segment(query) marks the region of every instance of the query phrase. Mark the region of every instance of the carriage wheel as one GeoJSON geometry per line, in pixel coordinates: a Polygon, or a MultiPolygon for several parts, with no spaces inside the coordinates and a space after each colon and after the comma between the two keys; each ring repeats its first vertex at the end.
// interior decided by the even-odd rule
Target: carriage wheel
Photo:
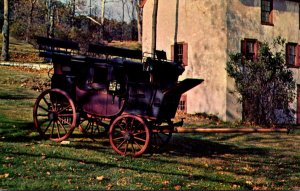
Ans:
{"type": "Polygon", "coordinates": [[[72,100],[67,93],[59,89],[50,89],[41,93],[37,99],[35,103],[33,112],[34,124],[35,127],[43,138],[58,142],[68,138],[73,131],[76,125],[76,113],[74,104],[72,100]]]}
{"type": "Polygon", "coordinates": [[[89,136],[89,137],[93,139],[96,138],[100,138],[105,136],[106,134],[107,136],[109,124],[104,123],[102,118],[100,118],[93,116],[89,115],[80,123],[79,128],[81,132],[89,136]]]}
{"type": "Polygon", "coordinates": [[[153,149],[157,150],[165,146],[170,140],[172,136],[171,128],[173,128],[173,126],[171,122],[167,122],[169,127],[169,128],[166,129],[162,128],[158,125],[154,125],[154,127],[152,129],[151,136],[150,141],[151,139],[151,145],[153,149]]]}
{"type": "Polygon", "coordinates": [[[145,121],[141,118],[134,115],[124,115],[116,118],[113,122],[110,127],[109,133],[109,137],[110,143],[112,147],[115,151],[121,155],[127,155],[138,156],[142,154],[147,148],[149,144],[150,136],[149,129],[145,121]]]}

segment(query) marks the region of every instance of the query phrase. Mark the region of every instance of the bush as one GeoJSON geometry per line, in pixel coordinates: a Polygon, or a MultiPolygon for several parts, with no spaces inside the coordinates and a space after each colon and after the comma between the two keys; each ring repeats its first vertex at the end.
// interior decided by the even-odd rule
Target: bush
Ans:
{"type": "Polygon", "coordinates": [[[249,122],[261,125],[270,125],[280,123],[291,123],[294,119],[293,113],[289,107],[289,103],[293,101],[295,97],[294,92],[295,88],[295,84],[292,73],[287,67],[285,61],[284,48],[285,40],[279,37],[274,40],[272,49],[274,50],[272,52],[270,46],[267,42],[262,43],[259,52],[258,57],[254,61],[248,60],[239,53],[230,54],[230,59],[227,63],[226,69],[228,73],[228,75],[234,79],[236,83],[236,89],[240,96],[239,100],[242,104],[243,108],[243,120],[249,122]]]}

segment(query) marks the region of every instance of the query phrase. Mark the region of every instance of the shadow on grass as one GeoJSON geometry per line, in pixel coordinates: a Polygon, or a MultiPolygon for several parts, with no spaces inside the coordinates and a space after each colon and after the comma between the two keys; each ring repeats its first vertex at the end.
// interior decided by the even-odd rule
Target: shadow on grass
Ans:
{"type": "MultiPolygon", "coordinates": [[[[251,188],[250,186],[242,182],[227,180],[221,177],[215,176],[193,175],[191,176],[190,174],[183,172],[177,172],[167,171],[163,169],[156,168],[154,165],[153,169],[143,165],[133,165],[134,161],[130,163],[128,163],[128,161],[124,163],[121,161],[126,158],[125,157],[122,159],[118,160],[119,162],[114,161],[112,162],[105,163],[98,160],[79,158],[61,156],[52,154],[46,156],[45,160],[51,159],[60,160],[64,160],[87,164],[88,165],[94,165],[98,168],[102,169],[103,170],[108,170],[113,168],[120,169],[124,169],[138,172],[157,174],[171,176],[176,176],[183,177],[189,180],[200,181],[207,181],[219,183],[239,184],[241,187],[246,188],[251,188]]],[[[4,153],[9,155],[10,156],[22,156],[35,157],[39,158],[42,156],[39,154],[30,153],[24,152],[4,152],[4,153]]],[[[166,161],[167,164],[170,161],[166,161]]],[[[137,159],[132,159],[135,160],[139,160],[137,159]]]]}

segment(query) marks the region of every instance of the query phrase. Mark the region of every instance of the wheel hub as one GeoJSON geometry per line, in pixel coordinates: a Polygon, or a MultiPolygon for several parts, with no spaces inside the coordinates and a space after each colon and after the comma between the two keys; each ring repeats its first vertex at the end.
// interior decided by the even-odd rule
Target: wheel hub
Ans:
{"type": "Polygon", "coordinates": [[[133,134],[129,132],[126,132],[124,135],[124,140],[127,141],[132,141],[134,138],[133,134]]]}
{"type": "Polygon", "coordinates": [[[48,116],[49,120],[57,121],[58,119],[58,113],[56,112],[50,111],[52,112],[49,112],[48,116]]]}

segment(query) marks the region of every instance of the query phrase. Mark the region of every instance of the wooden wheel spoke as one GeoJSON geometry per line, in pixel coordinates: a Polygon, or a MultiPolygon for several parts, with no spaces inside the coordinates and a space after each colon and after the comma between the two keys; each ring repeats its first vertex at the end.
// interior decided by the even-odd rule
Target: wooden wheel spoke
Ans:
{"type": "Polygon", "coordinates": [[[43,134],[45,134],[47,130],[48,130],[51,125],[51,124],[53,121],[54,120],[50,120],[50,121],[46,128],[43,132],[43,134]]]}
{"type": "Polygon", "coordinates": [[[49,112],[49,110],[44,107],[40,105],[38,107],[47,112],[49,112]]]}
{"type": "Polygon", "coordinates": [[[70,123],[68,123],[70,122],[64,119],[65,118],[58,117],[60,121],[62,121],[67,124],[71,126],[73,125],[70,123]]]}
{"type": "Polygon", "coordinates": [[[135,121],[132,117],[131,120],[129,123],[130,125],[129,124],[129,128],[131,131],[134,125],[134,121],[135,121]]]}
{"type": "Polygon", "coordinates": [[[58,111],[58,113],[60,113],[67,110],[67,109],[71,108],[71,105],[67,105],[69,106],[63,108],[58,111]]]}
{"type": "Polygon", "coordinates": [[[37,114],[37,116],[44,117],[48,117],[48,114],[37,114]]]}
{"type": "Polygon", "coordinates": [[[61,126],[64,130],[67,135],[67,131],[63,124],[62,125],[61,121],[58,121],[59,126],[61,126]]]}
{"type": "Polygon", "coordinates": [[[126,155],[129,143],[130,142],[126,141],[126,145],[124,153],[126,155]]]}
{"type": "Polygon", "coordinates": [[[127,140],[123,140],[117,147],[119,150],[120,148],[126,141],[127,140]]]}
{"type": "Polygon", "coordinates": [[[46,99],[44,96],[42,99],[46,104],[48,107],[50,104],[46,99]]]}
{"type": "Polygon", "coordinates": [[[136,152],[134,146],[133,142],[132,144],[131,142],[131,146],[133,150],[133,154],[134,153],[136,152]]]}
{"type": "Polygon", "coordinates": [[[55,122],[57,128],[58,138],[62,137],[61,136],[60,133],[60,129],[58,123],[59,122],[55,122]]]}
{"type": "Polygon", "coordinates": [[[50,136],[51,139],[54,132],[54,129],[55,123],[52,123],[52,128],[50,136]]]}
{"type": "Polygon", "coordinates": [[[140,135],[146,133],[144,131],[142,132],[134,133],[133,135],[135,136],[140,135]]]}
{"type": "Polygon", "coordinates": [[[135,144],[138,145],[139,148],[142,149],[142,147],[138,142],[134,141],[135,144]]]}
{"type": "Polygon", "coordinates": [[[146,142],[146,140],[138,137],[134,137],[134,139],[144,142],[146,142]]]}
{"type": "Polygon", "coordinates": [[[115,138],[112,139],[115,140],[119,140],[125,138],[122,136],[115,138]]]}

